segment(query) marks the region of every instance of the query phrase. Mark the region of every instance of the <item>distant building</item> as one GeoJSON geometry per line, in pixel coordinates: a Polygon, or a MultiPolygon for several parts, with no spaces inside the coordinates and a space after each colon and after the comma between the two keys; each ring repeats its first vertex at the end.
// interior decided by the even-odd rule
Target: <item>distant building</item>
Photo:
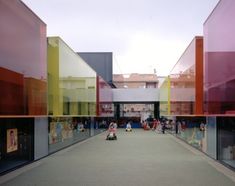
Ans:
{"type": "MultiPolygon", "coordinates": [[[[142,89],[149,88],[158,88],[158,84],[159,82],[158,78],[156,74],[142,74],[135,73],[131,74],[114,74],[113,77],[113,83],[116,87],[120,89],[124,88],[129,89],[135,89],[144,88],[142,89]]],[[[136,116],[146,119],[149,115],[153,116],[154,114],[154,104],[144,103],[134,104],[130,103],[126,103],[121,106],[121,116],[131,117],[136,116]]]]}
{"type": "Polygon", "coordinates": [[[159,83],[158,78],[156,74],[142,74],[135,73],[131,74],[114,74],[113,77],[113,84],[118,88],[157,88],[159,83]]]}

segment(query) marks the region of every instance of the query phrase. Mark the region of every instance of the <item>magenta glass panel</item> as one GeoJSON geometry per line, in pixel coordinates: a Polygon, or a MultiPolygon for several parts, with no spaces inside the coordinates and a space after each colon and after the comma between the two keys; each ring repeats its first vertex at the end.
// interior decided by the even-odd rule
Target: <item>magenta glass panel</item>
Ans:
{"type": "Polygon", "coordinates": [[[234,20],[235,14],[235,0],[221,0],[207,20],[204,25],[204,35],[205,39],[204,52],[204,103],[204,112],[210,114],[216,114],[235,113],[235,98],[234,94],[235,90],[235,28],[234,20]]]}
{"type": "Polygon", "coordinates": [[[0,91],[0,115],[43,115],[47,114],[47,103],[46,98],[47,82],[46,41],[46,25],[30,10],[19,0],[12,0],[8,1],[0,0],[0,72],[0,86],[2,91],[0,91]]]}
{"type": "Polygon", "coordinates": [[[99,75],[98,79],[99,87],[98,89],[99,93],[97,94],[99,97],[99,101],[97,103],[99,107],[99,111],[98,115],[101,116],[113,116],[114,114],[114,108],[112,103],[113,99],[112,94],[112,89],[108,83],[106,83],[99,75]]]}

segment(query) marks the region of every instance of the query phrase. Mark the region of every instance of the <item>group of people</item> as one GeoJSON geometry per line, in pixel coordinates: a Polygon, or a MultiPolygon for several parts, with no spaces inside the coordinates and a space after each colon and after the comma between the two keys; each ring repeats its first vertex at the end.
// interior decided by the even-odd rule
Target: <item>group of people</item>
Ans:
{"type": "MultiPolygon", "coordinates": [[[[108,134],[106,138],[107,140],[111,134],[112,135],[113,135],[114,138],[117,138],[116,134],[117,128],[117,123],[112,121],[109,125],[108,130],[108,134]]],[[[127,132],[132,131],[132,128],[130,120],[126,125],[126,130],[127,132]]]]}
{"type": "MultiPolygon", "coordinates": [[[[154,119],[153,120],[151,128],[149,124],[147,121],[148,120],[142,121],[142,128],[145,130],[151,130],[158,131],[162,131],[162,133],[165,133],[166,126],[166,122],[164,121],[160,122],[160,120],[154,119]]],[[[109,126],[109,130],[107,131],[111,132],[116,133],[117,125],[115,122],[111,122],[109,126]]],[[[132,131],[132,127],[131,122],[130,120],[129,122],[127,122],[125,129],[127,131],[132,131]]]]}
{"type": "MultiPolygon", "coordinates": [[[[186,124],[185,121],[179,122],[181,121],[177,121],[175,122],[172,120],[168,121],[165,119],[160,120],[154,118],[150,126],[150,124],[147,120],[143,121],[142,122],[142,128],[145,130],[151,130],[159,132],[161,132],[164,134],[166,129],[171,129],[175,130],[176,134],[180,133],[180,131],[182,131],[186,128],[186,124]],[[171,127],[167,126],[170,125],[171,125],[171,127]]],[[[111,122],[108,129],[109,133],[112,132],[116,137],[117,123],[113,122],[111,122]]],[[[127,122],[125,130],[128,131],[132,131],[132,127],[131,122],[130,120],[129,122],[127,122]]],[[[202,121],[200,124],[200,131],[205,131],[205,125],[202,121]]]]}
{"type": "Polygon", "coordinates": [[[147,120],[143,121],[142,122],[142,128],[145,130],[162,131],[160,132],[165,133],[166,127],[166,122],[164,120],[160,121],[160,120],[154,118],[152,122],[151,121],[151,126],[150,124],[147,120]]]}

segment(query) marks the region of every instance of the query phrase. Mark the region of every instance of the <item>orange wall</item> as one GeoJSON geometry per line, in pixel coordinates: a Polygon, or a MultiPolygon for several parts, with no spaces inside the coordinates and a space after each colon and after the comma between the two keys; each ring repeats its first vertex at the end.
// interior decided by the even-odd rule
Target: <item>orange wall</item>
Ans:
{"type": "Polygon", "coordinates": [[[0,75],[1,73],[0,80],[0,85],[1,89],[0,94],[0,114],[12,115],[15,114],[23,114],[24,112],[24,101],[23,99],[24,91],[23,87],[24,83],[23,75],[7,69],[0,67],[0,75]]]}
{"type": "Polygon", "coordinates": [[[46,115],[47,113],[47,86],[46,82],[32,78],[25,78],[25,87],[26,91],[27,103],[26,108],[28,109],[27,112],[30,115],[46,115]]]}
{"type": "Polygon", "coordinates": [[[201,37],[196,37],[196,53],[195,58],[196,56],[195,62],[196,60],[195,67],[196,73],[195,84],[196,88],[195,103],[196,101],[195,108],[195,113],[196,115],[200,115],[203,114],[203,38],[201,37]]]}

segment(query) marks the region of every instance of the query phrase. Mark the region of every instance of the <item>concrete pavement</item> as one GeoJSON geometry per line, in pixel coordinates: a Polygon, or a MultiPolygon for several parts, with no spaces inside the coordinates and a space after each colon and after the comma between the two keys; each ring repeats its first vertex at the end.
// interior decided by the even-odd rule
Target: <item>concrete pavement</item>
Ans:
{"type": "Polygon", "coordinates": [[[94,137],[59,152],[14,172],[0,177],[4,186],[72,186],[164,186],[206,186],[210,185],[217,186],[234,186],[235,175],[234,172],[213,161],[202,153],[185,144],[169,134],[158,134],[152,131],[145,131],[137,129],[127,134],[123,129],[118,129],[118,141],[105,141],[106,133],[94,137]]]}

